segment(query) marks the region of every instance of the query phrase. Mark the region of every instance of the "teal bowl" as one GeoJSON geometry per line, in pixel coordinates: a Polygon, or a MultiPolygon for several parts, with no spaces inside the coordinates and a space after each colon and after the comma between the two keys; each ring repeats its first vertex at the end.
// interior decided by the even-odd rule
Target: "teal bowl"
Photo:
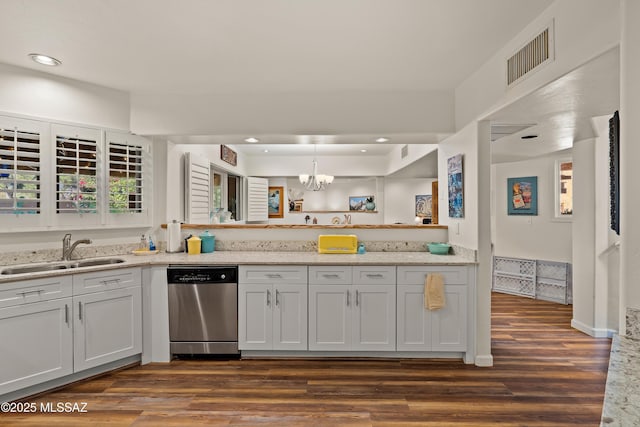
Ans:
{"type": "Polygon", "coordinates": [[[430,253],[437,255],[446,255],[448,254],[451,247],[452,246],[446,243],[428,243],[427,246],[430,253]]]}

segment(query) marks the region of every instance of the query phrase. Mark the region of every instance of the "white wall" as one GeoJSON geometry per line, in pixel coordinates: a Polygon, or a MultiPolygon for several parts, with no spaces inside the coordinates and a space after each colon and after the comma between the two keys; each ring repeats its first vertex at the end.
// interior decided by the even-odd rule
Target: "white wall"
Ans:
{"type": "Polygon", "coordinates": [[[129,95],[125,92],[79,81],[60,77],[24,68],[0,64],[0,111],[33,117],[121,130],[129,130],[129,95]]]}
{"type": "Polygon", "coordinates": [[[135,93],[131,95],[131,129],[136,133],[150,135],[201,135],[212,134],[221,135],[284,134],[291,133],[291,124],[295,122],[297,135],[326,134],[330,129],[343,134],[379,134],[402,133],[448,133],[454,130],[454,101],[452,92],[437,90],[429,91],[381,92],[341,91],[325,92],[308,90],[292,93],[238,93],[164,94],[158,95],[135,93]],[[351,113],[344,116],[334,105],[348,106],[351,113]],[[279,98],[276,106],[272,101],[273,97],[279,98]],[[403,105],[402,109],[395,108],[396,105],[403,105]]]}
{"type": "Polygon", "coordinates": [[[621,62],[621,106],[620,111],[621,143],[620,147],[621,165],[620,185],[621,189],[620,265],[621,293],[620,333],[624,333],[626,329],[625,324],[626,308],[640,309],[640,263],[637,258],[640,253],[640,223],[637,218],[640,211],[640,199],[637,195],[637,187],[640,180],[640,169],[637,164],[640,157],[640,145],[637,140],[640,113],[640,57],[637,53],[640,48],[640,3],[636,0],[622,0],[621,62]]]}
{"type": "Polygon", "coordinates": [[[527,26],[472,75],[456,88],[456,128],[460,128],[480,115],[493,111],[554,80],[618,44],[620,35],[619,28],[619,1],[583,0],[557,0],[536,19],[527,26]],[[506,59],[514,53],[546,27],[555,18],[555,61],[534,72],[525,80],[508,89],[506,87],[506,59]]]}
{"type": "Polygon", "coordinates": [[[575,142],[573,148],[573,174],[574,180],[573,207],[573,311],[572,326],[590,335],[598,335],[595,330],[595,231],[596,227],[595,220],[595,139],[589,139],[575,142]]]}
{"type": "Polygon", "coordinates": [[[494,234],[494,254],[498,256],[556,261],[561,262],[572,262],[572,222],[555,220],[554,202],[555,198],[555,160],[571,157],[570,150],[548,156],[520,162],[493,164],[492,168],[494,177],[493,186],[493,213],[492,218],[494,234]],[[507,179],[517,177],[538,176],[538,216],[508,215],[507,210],[507,179]]]}
{"type": "Polygon", "coordinates": [[[431,184],[436,179],[402,179],[384,178],[384,223],[389,224],[399,223],[414,224],[415,214],[415,195],[432,195],[432,189],[431,184]]]}
{"type": "Polygon", "coordinates": [[[269,154],[258,156],[246,156],[246,168],[252,176],[271,177],[296,177],[301,174],[312,174],[313,162],[316,158],[318,166],[318,173],[340,177],[385,176],[388,168],[388,159],[384,156],[357,155],[351,156],[274,156],[269,154]]]}
{"type": "Polygon", "coordinates": [[[439,145],[438,152],[439,209],[439,224],[449,225],[449,241],[454,244],[472,249],[478,249],[478,216],[477,212],[478,200],[478,188],[477,184],[478,170],[478,123],[473,122],[454,135],[446,139],[439,145]],[[463,154],[463,181],[464,203],[464,218],[450,218],[448,209],[447,168],[447,159],[458,154],[463,154]]]}

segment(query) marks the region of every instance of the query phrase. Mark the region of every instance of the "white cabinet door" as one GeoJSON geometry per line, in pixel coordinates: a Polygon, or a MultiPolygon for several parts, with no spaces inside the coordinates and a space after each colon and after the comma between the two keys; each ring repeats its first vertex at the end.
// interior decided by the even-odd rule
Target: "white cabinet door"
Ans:
{"type": "Polygon", "coordinates": [[[432,351],[467,351],[467,286],[461,285],[447,285],[445,288],[445,294],[446,302],[445,307],[439,310],[431,312],[432,320],[432,351]]]}
{"type": "Polygon", "coordinates": [[[353,297],[352,313],[353,333],[352,350],[387,351],[394,351],[396,347],[396,285],[352,285],[352,292],[353,297]]]}
{"type": "Polygon", "coordinates": [[[350,306],[353,302],[350,293],[351,285],[313,285],[309,284],[309,350],[349,350],[351,346],[351,311],[350,306]]]}
{"type": "Polygon", "coordinates": [[[71,298],[63,298],[54,300],[5,308],[0,310],[0,340],[3,349],[0,357],[2,361],[0,365],[0,394],[13,391],[67,375],[73,373],[73,344],[71,298]]]}
{"type": "Polygon", "coordinates": [[[239,305],[238,309],[239,317],[239,349],[244,350],[265,350],[272,349],[273,345],[272,328],[272,319],[273,313],[271,308],[272,300],[272,285],[268,284],[239,284],[239,305]]]}
{"type": "Polygon", "coordinates": [[[275,303],[273,306],[273,350],[307,350],[308,346],[307,337],[307,300],[307,284],[279,284],[274,286],[275,290],[275,303]]]}
{"type": "Polygon", "coordinates": [[[405,285],[397,284],[397,351],[430,351],[432,338],[431,327],[431,319],[430,312],[424,308],[424,285],[405,285]]]}
{"type": "Polygon", "coordinates": [[[424,307],[424,285],[397,285],[398,300],[397,305],[397,351],[467,351],[467,285],[445,285],[445,307],[439,310],[430,311],[424,307]]]}
{"type": "Polygon", "coordinates": [[[142,345],[142,324],[141,287],[126,288],[88,294],[73,298],[74,312],[74,368],[76,372],[130,356],[141,353],[142,345]]]}

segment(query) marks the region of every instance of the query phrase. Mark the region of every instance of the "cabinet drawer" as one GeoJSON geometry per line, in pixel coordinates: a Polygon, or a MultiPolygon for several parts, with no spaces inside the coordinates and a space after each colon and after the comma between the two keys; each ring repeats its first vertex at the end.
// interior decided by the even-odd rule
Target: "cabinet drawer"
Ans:
{"type": "Polygon", "coordinates": [[[396,285],[396,266],[353,266],[353,284],[376,285],[374,284],[387,285],[396,285]]]}
{"type": "Polygon", "coordinates": [[[428,274],[435,273],[439,273],[443,276],[445,284],[467,284],[468,280],[467,267],[463,266],[401,266],[397,268],[397,284],[402,285],[424,284],[428,274]]]}
{"type": "Polygon", "coordinates": [[[309,266],[309,284],[352,284],[352,266],[309,266]]]}
{"type": "Polygon", "coordinates": [[[241,265],[239,268],[239,283],[254,284],[290,283],[307,283],[307,266],[292,266],[284,265],[270,266],[248,265],[241,265]]]}
{"type": "Polygon", "coordinates": [[[60,276],[22,281],[0,285],[0,307],[7,307],[20,304],[45,301],[60,298],[72,296],[72,275],[60,276]]]}
{"type": "Polygon", "coordinates": [[[116,270],[100,271],[79,274],[73,275],[73,291],[74,295],[78,295],[96,292],[135,286],[141,286],[141,268],[125,268],[116,270]]]}

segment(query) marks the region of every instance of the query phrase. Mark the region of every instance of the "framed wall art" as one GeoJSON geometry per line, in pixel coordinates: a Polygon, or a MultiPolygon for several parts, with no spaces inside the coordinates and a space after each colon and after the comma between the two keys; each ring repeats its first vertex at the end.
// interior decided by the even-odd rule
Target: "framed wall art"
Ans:
{"type": "Polygon", "coordinates": [[[448,190],[449,212],[449,217],[454,218],[464,218],[464,198],[463,185],[464,181],[463,170],[463,154],[459,154],[452,157],[447,160],[448,190]]]}
{"type": "Polygon", "coordinates": [[[221,160],[225,161],[225,162],[235,166],[237,165],[237,153],[229,147],[225,145],[221,145],[221,160]]]}
{"type": "Polygon", "coordinates": [[[432,218],[432,195],[415,195],[415,216],[423,218],[432,218]]]}
{"type": "Polygon", "coordinates": [[[280,186],[268,187],[268,218],[283,218],[284,214],[283,199],[284,187],[280,186]]]}
{"type": "Polygon", "coordinates": [[[537,199],[538,195],[537,184],[537,177],[522,177],[518,178],[507,178],[507,195],[508,215],[538,215],[537,199]]]}

